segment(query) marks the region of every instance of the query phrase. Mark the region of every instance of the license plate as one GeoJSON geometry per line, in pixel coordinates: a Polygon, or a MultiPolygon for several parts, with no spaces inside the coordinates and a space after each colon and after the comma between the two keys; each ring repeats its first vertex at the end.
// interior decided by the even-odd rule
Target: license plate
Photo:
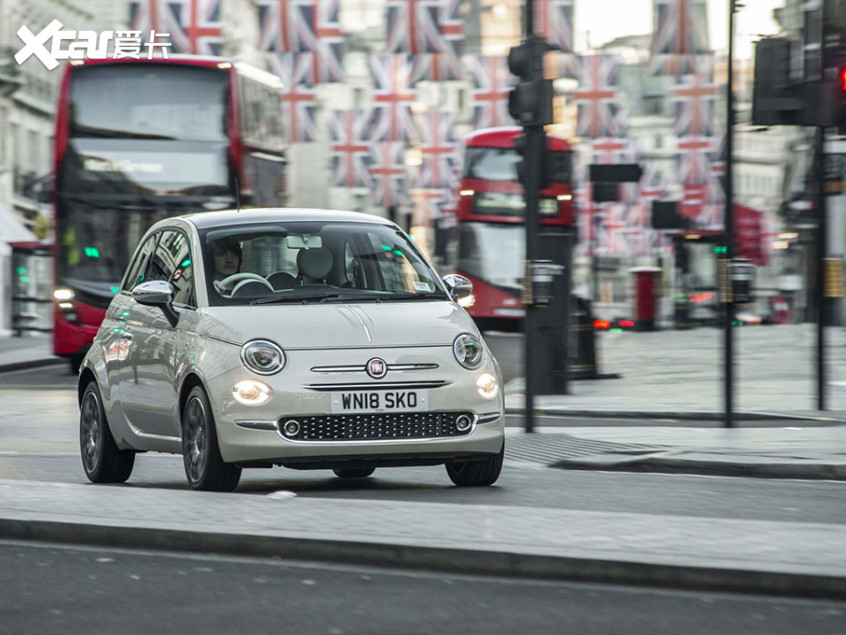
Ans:
{"type": "Polygon", "coordinates": [[[413,391],[388,391],[369,391],[341,392],[332,394],[332,413],[356,413],[369,412],[373,413],[392,412],[428,411],[428,392],[419,390],[413,391]]]}

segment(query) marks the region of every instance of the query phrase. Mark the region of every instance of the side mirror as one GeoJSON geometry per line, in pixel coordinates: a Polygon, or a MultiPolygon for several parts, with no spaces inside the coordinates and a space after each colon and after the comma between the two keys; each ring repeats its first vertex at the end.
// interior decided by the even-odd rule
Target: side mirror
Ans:
{"type": "Polygon", "coordinates": [[[172,305],[174,290],[171,284],[165,281],[149,281],[137,285],[132,291],[133,299],[141,305],[159,307],[167,318],[171,326],[176,326],[178,319],[178,314],[172,305]]]}
{"type": "Polygon", "coordinates": [[[441,278],[450,293],[455,300],[471,295],[473,287],[471,281],[466,277],[456,274],[449,274],[441,278]]]}

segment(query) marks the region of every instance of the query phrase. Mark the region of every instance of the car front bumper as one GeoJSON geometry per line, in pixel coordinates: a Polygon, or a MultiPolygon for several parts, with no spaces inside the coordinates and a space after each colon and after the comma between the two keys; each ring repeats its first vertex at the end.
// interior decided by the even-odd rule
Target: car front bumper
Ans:
{"type": "MultiPolygon", "coordinates": [[[[476,389],[476,380],[484,371],[498,375],[493,360],[487,359],[478,370],[465,370],[453,359],[450,347],[423,347],[412,349],[359,349],[324,351],[286,351],[288,358],[286,366],[279,374],[261,378],[240,366],[214,379],[209,386],[219,444],[223,461],[247,465],[272,463],[304,468],[332,465],[340,461],[372,461],[379,464],[430,464],[461,457],[496,454],[501,450],[504,438],[504,413],[501,378],[497,395],[491,399],[483,398],[476,389]],[[327,440],[306,440],[285,438],[278,427],[290,419],[354,417],[354,414],[332,414],[331,399],[342,391],[313,389],[315,385],[337,384],[361,386],[355,390],[379,391],[387,380],[372,380],[365,374],[315,372],[315,368],[360,364],[377,355],[390,365],[411,363],[437,365],[437,370],[413,371],[390,373],[390,381],[409,385],[422,381],[447,382],[444,386],[428,389],[428,413],[466,413],[472,417],[473,424],[469,432],[452,436],[327,440]],[[271,399],[258,406],[249,406],[238,403],[232,396],[233,385],[243,379],[257,379],[271,388],[271,399]]],[[[395,413],[395,418],[408,418],[417,413],[395,413]]]]}

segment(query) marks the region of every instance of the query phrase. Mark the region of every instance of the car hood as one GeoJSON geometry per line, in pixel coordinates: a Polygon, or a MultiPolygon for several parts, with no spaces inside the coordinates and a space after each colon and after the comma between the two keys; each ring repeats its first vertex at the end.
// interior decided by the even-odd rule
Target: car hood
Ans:
{"type": "Polygon", "coordinates": [[[215,307],[206,309],[205,333],[240,344],[253,339],[270,339],[284,348],[358,348],[421,345],[451,345],[458,334],[468,332],[478,335],[478,331],[469,315],[462,309],[448,301],[423,301],[405,302],[370,303],[289,305],[274,305],[239,307],[215,307]]]}

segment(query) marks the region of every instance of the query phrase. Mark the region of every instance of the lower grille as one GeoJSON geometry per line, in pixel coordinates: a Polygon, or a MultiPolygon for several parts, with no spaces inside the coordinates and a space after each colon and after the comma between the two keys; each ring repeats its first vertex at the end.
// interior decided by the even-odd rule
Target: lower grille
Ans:
{"type": "Polygon", "coordinates": [[[444,438],[466,436],[472,430],[472,426],[465,430],[459,430],[457,420],[462,414],[473,419],[472,413],[454,412],[431,412],[427,413],[390,413],[356,414],[300,417],[280,420],[280,429],[285,437],[293,440],[312,441],[330,441],[431,438],[444,438]],[[296,421],[299,425],[295,434],[290,434],[286,424],[291,421],[296,421]]]}

